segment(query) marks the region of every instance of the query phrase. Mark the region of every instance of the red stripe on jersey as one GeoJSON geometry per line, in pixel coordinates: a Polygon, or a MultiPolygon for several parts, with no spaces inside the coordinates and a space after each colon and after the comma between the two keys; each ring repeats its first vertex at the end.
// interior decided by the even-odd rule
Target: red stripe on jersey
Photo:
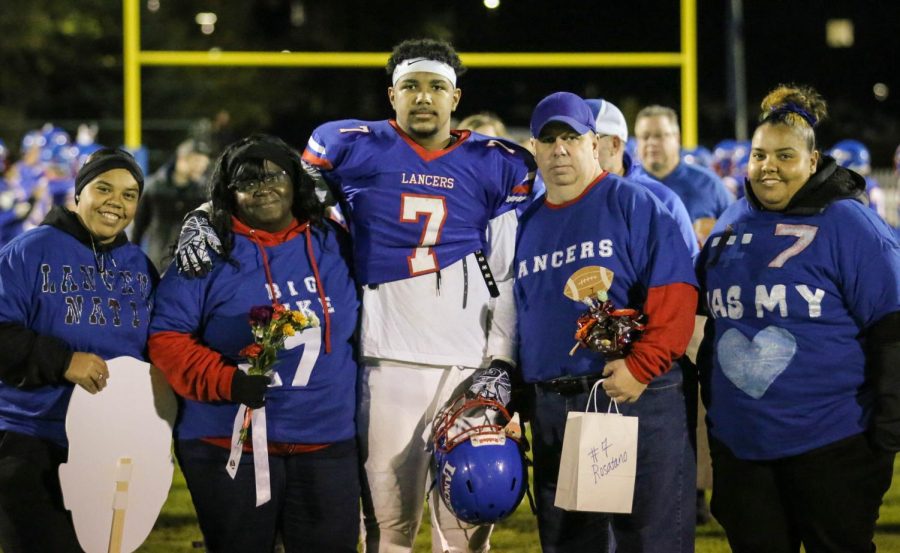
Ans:
{"type": "Polygon", "coordinates": [[[548,200],[550,199],[545,199],[545,205],[551,209],[561,209],[577,203],[582,198],[598,183],[608,176],[608,171],[601,170],[601,172],[594,181],[587,185],[585,189],[576,197],[570,200],[560,204],[555,204],[548,200]]]}
{"type": "Polygon", "coordinates": [[[331,162],[326,159],[321,157],[314,153],[308,148],[303,151],[302,159],[309,164],[322,169],[329,170],[333,169],[331,162]]]}
{"type": "Polygon", "coordinates": [[[520,184],[513,187],[510,192],[513,195],[527,195],[531,193],[533,188],[533,183],[528,182],[526,183],[520,184]]]}
{"type": "Polygon", "coordinates": [[[458,138],[453,144],[446,148],[433,151],[426,150],[401,129],[395,120],[391,119],[389,123],[401,137],[413,150],[417,155],[425,161],[431,161],[439,158],[449,153],[461,145],[472,133],[467,130],[451,130],[450,134],[458,138]]]}
{"type": "Polygon", "coordinates": [[[684,282],[649,288],[643,312],[647,315],[647,324],[642,337],[634,344],[630,353],[625,359],[626,364],[631,373],[639,382],[647,384],[654,378],[668,371],[675,360],[683,356],[693,332],[698,295],[697,288],[684,282]]]}
{"type": "Polygon", "coordinates": [[[186,398],[199,401],[231,400],[231,383],[236,367],[225,362],[219,353],[203,345],[193,335],[171,331],[163,331],[151,335],[148,342],[149,355],[153,364],[163,372],[175,392],[186,398]]]}

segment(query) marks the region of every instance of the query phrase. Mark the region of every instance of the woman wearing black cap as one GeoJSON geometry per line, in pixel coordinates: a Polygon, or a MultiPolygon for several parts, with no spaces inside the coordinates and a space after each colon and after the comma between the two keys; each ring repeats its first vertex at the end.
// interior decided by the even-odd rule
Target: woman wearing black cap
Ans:
{"type": "Polygon", "coordinates": [[[105,360],[121,356],[145,357],[151,296],[159,275],[138,246],[129,243],[123,231],[133,219],[143,185],[143,173],[131,155],[121,150],[106,148],[92,154],[76,176],[76,210],[55,206],[40,226],[17,237],[0,250],[0,374],[0,546],[5,553],[80,551],[69,513],[64,509],[57,470],[68,454],[64,416],[75,384],[94,394],[104,389],[109,375],[105,360]]]}

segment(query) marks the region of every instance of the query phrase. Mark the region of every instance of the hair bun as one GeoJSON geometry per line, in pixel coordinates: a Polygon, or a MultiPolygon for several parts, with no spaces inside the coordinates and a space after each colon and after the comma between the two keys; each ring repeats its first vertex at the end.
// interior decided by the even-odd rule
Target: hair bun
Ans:
{"type": "Polygon", "coordinates": [[[803,121],[811,127],[816,126],[827,114],[827,105],[822,96],[813,87],[802,85],[786,85],[782,84],[768,93],[761,103],[762,114],[759,121],[783,121],[793,125],[803,121]]]}

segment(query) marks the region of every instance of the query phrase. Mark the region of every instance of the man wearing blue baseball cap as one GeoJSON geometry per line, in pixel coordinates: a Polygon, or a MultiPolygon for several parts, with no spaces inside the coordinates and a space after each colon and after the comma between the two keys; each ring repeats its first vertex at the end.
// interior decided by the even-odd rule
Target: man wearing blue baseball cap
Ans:
{"type": "Polygon", "coordinates": [[[671,214],[649,191],[601,168],[598,159],[599,140],[592,111],[580,96],[560,91],[543,99],[535,108],[530,125],[536,161],[546,183],[546,195],[529,206],[521,218],[515,260],[519,342],[518,355],[523,379],[533,387],[534,476],[542,550],[548,552],[604,551],[612,543],[618,552],[693,552],[695,467],[689,439],[678,358],[683,355],[693,328],[698,293],[690,256],[671,214]],[[632,514],[624,515],[565,511],[554,506],[563,437],[568,411],[584,409],[592,386],[603,377],[600,405],[614,399],[623,414],[639,417],[637,471],[632,514]],[[638,308],[648,319],[641,338],[618,355],[604,355],[586,347],[571,350],[577,319],[585,313],[574,274],[598,270],[609,277],[605,292],[615,308],[638,308]]]}

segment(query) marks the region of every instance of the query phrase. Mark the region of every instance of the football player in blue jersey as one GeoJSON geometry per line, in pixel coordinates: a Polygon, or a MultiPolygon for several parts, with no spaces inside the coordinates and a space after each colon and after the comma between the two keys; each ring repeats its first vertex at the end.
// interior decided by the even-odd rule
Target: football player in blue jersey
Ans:
{"type": "MultiPolygon", "coordinates": [[[[382,121],[343,120],[326,123],[315,129],[302,156],[310,173],[339,207],[352,234],[354,270],[362,291],[361,349],[363,369],[358,425],[364,463],[363,502],[367,552],[411,552],[421,519],[425,496],[431,481],[430,422],[443,403],[467,391],[507,402],[510,388],[508,373],[515,361],[515,309],[512,294],[512,259],[517,221],[516,208],[530,199],[534,169],[532,155],[510,141],[451,129],[450,121],[462,95],[456,79],[465,71],[454,49],[445,42],[421,38],[396,45],[386,66],[391,82],[386,92],[396,117],[382,121]]],[[[457,520],[434,493],[431,495],[432,549],[436,552],[487,551],[491,526],[470,526],[457,520]]],[[[208,249],[219,242],[202,215],[194,214],[187,219],[176,259],[183,271],[202,272],[208,261],[208,249]]]]}
{"type": "Polygon", "coordinates": [[[223,240],[223,255],[214,257],[213,269],[205,279],[189,279],[176,271],[168,271],[160,283],[149,342],[149,354],[182,399],[175,431],[175,451],[189,487],[208,551],[220,552],[272,552],[277,534],[282,536],[286,551],[356,552],[359,532],[359,469],[355,422],[357,368],[355,335],[360,301],[349,268],[349,246],[346,231],[324,217],[324,207],[315,196],[315,184],[302,168],[299,154],[277,138],[256,134],[227,146],[210,177],[211,223],[223,240]],[[243,348],[255,342],[248,319],[253,309],[276,305],[315,315],[323,323],[288,336],[270,376],[245,374],[243,348]],[[254,410],[251,442],[235,446],[232,436],[240,403],[254,409],[265,407],[264,426],[260,427],[254,410]],[[262,502],[259,489],[261,478],[269,482],[270,500],[262,502]],[[233,475],[225,468],[240,454],[233,475]],[[256,442],[263,427],[267,439],[256,442]]]}
{"type": "Polygon", "coordinates": [[[891,484],[895,451],[900,450],[900,247],[885,222],[864,205],[865,180],[817,151],[815,127],[826,114],[826,103],[812,87],[780,86],[764,97],[760,122],[753,135],[746,194],[721,216],[697,260],[704,306],[710,317],[698,360],[707,408],[714,475],[712,513],[724,528],[733,551],[799,552],[802,543],[806,550],[832,553],[874,551],[873,535],[882,499],[891,484]]]}
{"type": "Polygon", "coordinates": [[[37,228],[18,236],[0,250],[0,402],[0,547],[7,552],[81,552],[69,512],[64,508],[58,470],[69,454],[65,423],[69,401],[76,384],[94,395],[106,388],[109,371],[105,361],[124,355],[144,359],[150,320],[149,313],[158,273],[140,248],[129,243],[123,229],[133,220],[143,186],[142,171],[129,153],[114,148],[95,151],[75,177],[75,209],[56,205],[37,228]]]}
{"type": "Polygon", "coordinates": [[[687,421],[681,369],[677,360],[683,355],[694,327],[697,293],[691,256],[671,214],[647,188],[603,170],[597,160],[601,140],[595,132],[595,119],[588,105],[574,93],[558,92],[541,100],[530,119],[536,160],[546,184],[546,194],[532,203],[522,215],[515,255],[516,281],[514,286],[518,315],[519,359],[523,380],[532,385],[534,406],[532,417],[534,472],[540,538],[543,551],[561,552],[607,551],[609,538],[621,553],[686,553],[694,551],[695,465],[687,421]],[[592,385],[605,376],[600,404],[615,398],[622,413],[639,417],[636,479],[632,514],[622,515],[565,511],[554,506],[562,443],[568,411],[584,410],[592,385]],[[586,311],[582,298],[603,290],[617,308],[642,308],[649,323],[641,339],[623,356],[608,356],[583,348],[570,351],[578,318],[586,311]],[[595,273],[591,287],[583,287],[579,275],[595,273]]]}

